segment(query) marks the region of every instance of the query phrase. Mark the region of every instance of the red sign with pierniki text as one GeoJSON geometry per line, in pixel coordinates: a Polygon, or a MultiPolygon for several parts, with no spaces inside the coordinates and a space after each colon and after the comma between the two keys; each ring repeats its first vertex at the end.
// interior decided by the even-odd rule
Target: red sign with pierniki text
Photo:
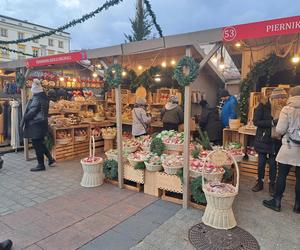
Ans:
{"type": "Polygon", "coordinates": [[[80,51],[82,52],[75,52],[60,54],[42,57],[31,58],[26,60],[26,67],[28,68],[44,66],[56,64],[62,64],[67,63],[74,62],[87,59],[87,55],[85,51],[80,51]]]}
{"type": "Polygon", "coordinates": [[[300,16],[295,16],[293,17],[283,18],[265,21],[245,24],[230,26],[222,28],[222,37],[224,42],[231,42],[246,39],[265,37],[273,36],[286,35],[291,34],[300,33],[300,16]]]}

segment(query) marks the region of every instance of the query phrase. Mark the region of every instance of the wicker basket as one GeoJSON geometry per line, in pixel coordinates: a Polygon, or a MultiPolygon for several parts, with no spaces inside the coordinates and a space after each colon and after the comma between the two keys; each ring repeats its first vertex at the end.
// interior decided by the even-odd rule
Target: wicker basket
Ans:
{"type": "Polygon", "coordinates": [[[111,140],[115,139],[116,135],[108,135],[102,134],[102,138],[106,140],[111,140]]]}
{"type": "Polygon", "coordinates": [[[157,172],[163,169],[162,165],[156,165],[150,164],[146,162],[145,163],[146,169],[151,172],[157,172]]]}
{"type": "MultiPolygon", "coordinates": [[[[213,181],[222,181],[224,173],[225,173],[225,169],[223,172],[219,173],[205,173],[205,179],[210,182],[213,181]]],[[[190,169],[190,175],[192,178],[196,178],[202,176],[202,172],[197,171],[190,169]]]]}
{"type": "Polygon", "coordinates": [[[164,169],[164,172],[167,174],[172,175],[176,175],[177,171],[183,168],[183,166],[177,167],[170,167],[163,164],[162,165],[164,169]]]}
{"type": "Polygon", "coordinates": [[[146,152],[150,152],[150,146],[147,147],[141,146],[141,149],[146,152]]]}
{"type": "MultiPolygon", "coordinates": [[[[91,162],[85,162],[84,159],[81,160],[81,164],[84,172],[80,185],[84,187],[94,187],[99,186],[103,184],[103,159],[99,157],[99,160],[91,162]]],[[[91,137],[90,140],[89,146],[90,156],[93,159],[95,159],[95,142],[94,137],[91,137]]]]}
{"type": "Polygon", "coordinates": [[[258,162],[258,156],[248,155],[248,160],[254,162],[258,162]]]}
{"type": "Polygon", "coordinates": [[[167,150],[174,151],[178,151],[182,152],[183,150],[183,144],[171,144],[165,143],[166,149],[167,150]]]}
{"type": "Polygon", "coordinates": [[[85,135],[83,136],[75,136],[75,142],[82,142],[87,140],[87,136],[85,135]]]}
{"type": "Polygon", "coordinates": [[[64,139],[56,139],[56,144],[63,145],[69,144],[72,140],[72,138],[66,138],[64,139]]]}
{"type": "Polygon", "coordinates": [[[137,151],[139,147],[140,146],[135,146],[131,147],[123,147],[124,152],[127,153],[133,153],[137,151]]]}
{"type": "MultiPolygon", "coordinates": [[[[212,227],[218,229],[229,229],[234,228],[237,224],[233,213],[232,206],[235,197],[238,193],[239,187],[239,170],[237,162],[231,154],[229,154],[230,158],[232,159],[235,166],[236,172],[237,174],[236,191],[235,193],[219,194],[213,192],[209,192],[206,188],[205,182],[205,178],[206,174],[202,175],[202,181],[203,185],[202,188],[206,196],[207,204],[202,220],[204,224],[212,227]]],[[[205,161],[204,168],[205,168],[208,157],[217,151],[212,151],[207,157],[205,161]]],[[[229,153],[224,150],[221,151],[225,154],[229,153]]]]}
{"type": "Polygon", "coordinates": [[[198,178],[198,177],[202,176],[202,172],[197,171],[190,169],[190,170],[189,174],[190,172],[190,177],[194,178],[198,178]]]}
{"type": "Polygon", "coordinates": [[[141,162],[143,162],[143,160],[134,160],[128,157],[128,159],[127,157],[128,161],[132,167],[135,167],[135,165],[141,162]]]}
{"type": "Polygon", "coordinates": [[[245,155],[243,154],[241,155],[232,155],[236,162],[241,162],[243,159],[245,155]]]}

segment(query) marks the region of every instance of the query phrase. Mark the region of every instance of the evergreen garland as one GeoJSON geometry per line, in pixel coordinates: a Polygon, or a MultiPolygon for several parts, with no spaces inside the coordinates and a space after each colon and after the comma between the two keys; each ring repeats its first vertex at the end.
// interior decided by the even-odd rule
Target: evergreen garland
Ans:
{"type": "Polygon", "coordinates": [[[160,37],[164,37],[163,36],[162,30],[159,24],[157,23],[156,16],[152,10],[152,8],[150,2],[148,0],[144,0],[144,2],[146,6],[146,8],[148,12],[152,19],[154,25],[159,34],[160,37]]]}
{"type": "MultiPolygon", "coordinates": [[[[22,54],[22,55],[34,57],[34,55],[33,54],[25,53],[21,51],[19,51],[12,49],[1,46],[0,45],[0,49],[3,50],[4,50],[15,53],[22,54]]],[[[1,40],[0,43],[1,45],[1,40]]]]}
{"type": "Polygon", "coordinates": [[[202,178],[201,176],[192,180],[190,187],[191,191],[191,193],[194,199],[197,203],[206,204],[206,198],[204,193],[202,189],[202,178]]]}
{"type": "Polygon", "coordinates": [[[153,153],[159,155],[157,156],[161,156],[163,153],[165,149],[165,145],[162,140],[162,139],[155,137],[157,138],[154,138],[151,142],[150,147],[150,151],[153,153]]]}
{"type": "Polygon", "coordinates": [[[247,75],[245,79],[242,81],[240,90],[241,90],[239,109],[241,118],[241,122],[245,124],[247,123],[248,111],[248,101],[250,94],[254,89],[255,84],[257,84],[261,78],[265,79],[266,83],[269,83],[271,77],[275,75],[278,71],[287,69],[291,69],[290,65],[286,60],[276,56],[276,54],[272,53],[266,58],[255,63],[253,67],[247,75]]]}
{"type": "Polygon", "coordinates": [[[81,18],[75,19],[71,21],[66,24],[55,29],[49,30],[51,31],[46,32],[27,38],[14,40],[6,41],[0,40],[0,44],[13,44],[24,43],[29,41],[41,39],[41,38],[50,36],[63,31],[80,23],[84,23],[84,22],[98,14],[104,10],[106,10],[115,5],[117,5],[123,1],[124,0],[110,0],[105,2],[102,6],[89,13],[82,16],[81,18]]]}
{"type": "Polygon", "coordinates": [[[105,73],[105,80],[111,88],[117,88],[122,82],[122,66],[119,64],[111,64],[107,69],[105,73]]]}
{"type": "Polygon", "coordinates": [[[144,162],[139,162],[135,164],[134,169],[137,170],[141,170],[145,169],[145,165],[144,162]]]}
{"type": "Polygon", "coordinates": [[[186,56],[182,58],[181,58],[176,67],[174,70],[174,77],[178,82],[181,87],[187,86],[194,81],[197,77],[199,73],[199,65],[192,57],[188,57],[186,56]],[[188,75],[185,75],[183,71],[184,67],[188,68],[189,70],[188,75]]]}
{"type": "Polygon", "coordinates": [[[103,171],[106,178],[111,180],[116,179],[117,179],[118,175],[118,162],[114,160],[105,160],[103,164],[103,171]]]}

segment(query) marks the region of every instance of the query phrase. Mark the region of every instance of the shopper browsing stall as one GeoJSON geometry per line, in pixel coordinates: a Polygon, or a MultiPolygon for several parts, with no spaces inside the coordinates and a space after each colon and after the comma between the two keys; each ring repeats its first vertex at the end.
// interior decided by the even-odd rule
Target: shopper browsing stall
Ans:
{"type": "Polygon", "coordinates": [[[146,135],[148,126],[151,121],[151,116],[146,113],[146,100],[143,98],[139,98],[136,102],[136,103],[132,112],[133,121],[132,128],[132,135],[136,137],[139,136],[146,135]]]}
{"type": "Polygon", "coordinates": [[[46,155],[49,161],[49,165],[53,165],[55,161],[52,157],[51,154],[47,148],[44,143],[44,138],[48,132],[48,121],[49,99],[43,89],[39,80],[38,79],[34,79],[32,84],[31,91],[33,95],[32,99],[28,103],[25,112],[24,116],[21,123],[21,127],[24,128],[24,138],[31,138],[33,146],[34,147],[38,163],[37,167],[31,169],[31,171],[41,171],[45,170],[44,159],[44,155],[46,155]]]}
{"type": "Polygon", "coordinates": [[[236,119],[237,117],[237,109],[238,103],[236,98],[230,94],[227,90],[223,89],[220,94],[221,99],[223,102],[224,103],[222,107],[221,114],[221,120],[223,128],[225,128],[229,126],[229,119],[236,119]]]}
{"type": "Polygon", "coordinates": [[[276,127],[276,131],[283,136],[282,141],[282,145],[276,158],[276,159],[279,164],[279,172],[277,181],[276,186],[276,192],[273,199],[269,200],[264,200],[263,205],[271,209],[279,212],[281,209],[281,202],[286,185],[286,179],[289,172],[294,165],[296,168],[296,186],[295,191],[296,195],[295,199],[294,210],[295,213],[300,213],[300,85],[291,89],[289,98],[286,106],[282,110],[280,114],[278,122],[276,127]]]}
{"type": "Polygon", "coordinates": [[[177,96],[170,96],[170,97],[167,103],[163,109],[162,109],[161,113],[163,125],[164,130],[176,130],[177,132],[179,124],[183,123],[184,117],[182,108],[178,105],[179,101],[177,96]]]}

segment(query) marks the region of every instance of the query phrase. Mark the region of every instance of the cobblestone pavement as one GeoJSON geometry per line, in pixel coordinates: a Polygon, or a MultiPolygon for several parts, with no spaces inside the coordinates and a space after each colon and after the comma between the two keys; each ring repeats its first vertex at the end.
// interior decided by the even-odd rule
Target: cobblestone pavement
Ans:
{"type": "MultiPolygon", "coordinates": [[[[262,206],[262,200],[269,197],[266,189],[262,192],[256,193],[250,192],[251,188],[254,183],[254,179],[249,179],[243,176],[240,188],[240,192],[234,204],[234,212],[237,220],[238,226],[246,230],[254,236],[258,241],[262,250],[299,250],[300,242],[299,234],[300,232],[300,215],[292,212],[294,197],[294,188],[290,184],[286,191],[286,195],[283,200],[281,213],[274,212],[262,206]]],[[[188,236],[188,231],[192,226],[201,222],[203,211],[194,209],[183,210],[182,208],[178,213],[152,232],[141,242],[131,249],[136,250],[191,250],[195,248],[189,243],[188,236]]]]}
{"type": "Polygon", "coordinates": [[[35,167],[37,161],[32,161],[26,162],[22,152],[18,153],[11,153],[7,154],[3,157],[4,161],[3,167],[0,171],[0,216],[9,214],[23,209],[27,207],[30,207],[66,193],[80,188],[79,184],[82,175],[82,171],[80,165],[79,160],[63,162],[64,163],[57,164],[57,167],[48,167],[47,171],[37,172],[30,172],[30,168],[35,167]],[[63,168],[58,167],[63,164],[63,168]]]}

